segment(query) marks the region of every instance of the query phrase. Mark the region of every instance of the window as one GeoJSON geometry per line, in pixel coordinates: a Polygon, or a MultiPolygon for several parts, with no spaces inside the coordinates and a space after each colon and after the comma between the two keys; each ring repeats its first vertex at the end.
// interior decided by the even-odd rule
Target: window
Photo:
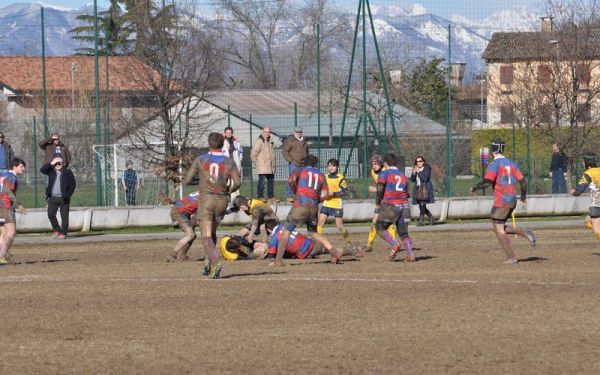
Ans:
{"type": "Polygon", "coordinates": [[[588,89],[589,87],[589,83],[591,78],[591,74],[590,65],[588,64],[580,64],[575,67],[575,72],[578,82],[578,88],[581,89],[588,89]]]}
{"type": "Polygon", "coordinates": [[[537,79],[538,83],[543,85],[547,85],[552,83],[553,75],[552,69],[550,66],[546,65],[539,65],[537,69],[537,79]]]}
{"type": "Polygon", "coordinates": [[[501,66],[500,69],[500,84],[507,85],[509,85],[513,83],[514,77],[514,67],[512,66],[501,66]]]}
{"type": "Polygon", "coordinates": [[[515,118],[514,109],[512,106],[508,105],[502,105],[500,109],[500,122],[503,124],[512,124],[515,122],[515,118]]]}

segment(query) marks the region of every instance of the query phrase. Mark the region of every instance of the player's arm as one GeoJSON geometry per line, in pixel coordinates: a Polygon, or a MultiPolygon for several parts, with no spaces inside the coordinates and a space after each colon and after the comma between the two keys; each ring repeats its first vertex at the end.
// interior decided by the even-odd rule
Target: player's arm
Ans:
{"type": "Polygon", "coordinates": [[[381,203],[382,202],[385,191],[385,183],[379,182],[377,184],[377,189],[375,202],[378,207],[381,203]]]}
{"type": "Polygon", "coordinates": [[[477,184],[472,186],[470,189],[470,192],[476,192],[474,191],[485,189],[493,184],[493,181],[485,178],[477,184]]]}
{"type": "Polygon", "coordinates": [[[18,207],[22,209],[24,209],[22,205],[18,201],[16,196],[13,190],[15,188],[14,187],[9,179],[8,178],[3,180],[3,187],[2,191],[6,193],[11,201],[14,207],[18,207]]]}
{"type": "Polygon", "coordinates": [[[591,177],[588,174],[584,173],[578,181],[577,185],[576,186],[572,191],[572,195],[574,196],[578,196],[584,193],[592,181],[591,177]]]}
{"type": "Polygon", "coordinates": [[[198,158],[196,158],[190,167],[187,171],[183,179],[182,184],[186,185],[197,184],[199,179],[198,175],[200,167],[198,158]]]}
{"type": "Polygon", "coordinates": [[[525,202],[526,201],[527,187],[528,187],[527,180],[524,178],[522,178],[522,179],[518,181],[520,185],[521,195],[520,193],[520,198],[521,202],[525,202]]]}
{"type": "Polygon", "coordinates": [[[277,234],[277,232],[273,232],[269,240],[268,245],[268,253],[272,254],[276,254],[277,252],[279,240],[277,234]]]}
{"type": "Polygon", "coordinates": [[[345,178],[342,178],[339,183],[339,189],[341,189],[337,192],[332,193],[332,196],[335,197],[343,197],[347,195],[348,193],[348,186],[345,178]]]}
{"type": "Polygon", "coordinates": [[[289,175],[287,183],[293,193],[296,194],[297,188],[297,182],[299,174],[298,169],[291,174],[289,175]]]}
{"type": "Polygon", "coordinates": [[[230,193],[239,190],[241,183],[240,173],[237,167],[233,161],[231,161],[231,170],[230,174],[231,184],[229,191],[230,193]]]}

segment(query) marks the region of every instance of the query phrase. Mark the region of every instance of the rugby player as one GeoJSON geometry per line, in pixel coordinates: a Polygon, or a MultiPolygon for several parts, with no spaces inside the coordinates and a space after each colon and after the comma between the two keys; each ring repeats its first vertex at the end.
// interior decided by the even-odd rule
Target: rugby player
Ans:
{"type": "Polygon", "coordinates": [[[221,266],[216,248],[216,231],[226,212],[229,194],[238,190],[241,184],[240,179],[240,174],[234,161],[223,154],[222,150],[224,142],[224,135],[214,132],[209,134],[208,139],[209,151],[196,158],[188,170],[183,180],[183,184],[190,184],[195,178],[199,178],[199,198],[197,214],[201,233],[201,240],[207,256],[204,262],[204,275],[214,279],[220,278],[221,266]]]}
{"type": "MultiPolygon", "coordinates": [[[[375,184],[370,186],[369,187],[369,192],[376,193],[378,188],[376,187],[378,175],[384,168],[384,164],[383,157],[376,154],[371,157],[371,175],[375,184]]],[[[368,237],[366,252],[373,252],[373,244],[375,240],[377,234],[376,225],[377,220],[379,211],[379,207],[375,206],[371,227],[368,237]]],[[[392,238],[396,239],[396,229],[394,225],[391,225],[388,229],[388,231],[392,237],[392,238]]]]}
{"type": "Polygon", "coordinates": [[[580,178],[576,187],[571,192],[573,196],[578,196],[585,192],[588,187],[591,193],[591,202],[589,210],[589,221],[591,224],[591,228],[595,234],[596,238],[600,241],[600,168],[598,165],[598,159],[597,155],[591,152],[587,152],[583,156],[584,163],[586,170],[580,178]]]}
{"type": "Polygon", "coordinates": [[[328,190],[328,194],[320,210],[319,218],[317,228],[317,233],[322,234],[324,226],[328,217],[332,215],[335,219],[335,223],[347,246],[350,244],[348,231],[345,228],[343,222],[343,206],[342,197],[346,196],[348,192],[348,185],[343,175],[338,171],[339,165],[339,161],[333,158],[328,161],[327,166],[329,174],[325,175],[328,190]]]}
{"type": "Polygon", "coordinates": [[[22,214],[26,214],[25,208],[17,201],[16,194],[18,187],[18,176],[24,173],[26,165],[21,158],[13,158],[11,161],[11,167],[9,171],[5,172],[0,175],[0,265],[9,264],[11,256],[9,250],[16,234],[16,221],[15,208],[18,208],[22,214]]]}
{"type": "Polygon", "coordinates": [[[254,236],[261,233],[260,230],[264,227],[264,242],[266,242],[267,237],[279,223],[279,219],[277,215],[273,210],[270,205],[259,199],[249,199],[241,195],[239,195],[234,198],[232,203],[233,207],[227,212],[243,211],[252,218],[251,222],[241,229],[238,235],[243,237],[247,237],[248,242],[254,242],[254,236]]]}
{"type": "Polygon", "coordinates": [[[197,223],[197,215],[199,192],[193,192],[176,201],[170,213],[170,216],[173,222],[173,225],[178,225],[181,230],[183,231],[184,235],[177,243],[174,248],[172,254],[167,257],[167,262],[188,261],[191,259],[186,255],[196,238],[195,227],[197,223]]]}
{"type": "Polygon", "coordinates": [[[511,233],[526,238],[534,248],[536,244],[536,240],[532,230],[525,228],[514,228],[506,225],[506,221],[510,217],[517,204],[516,187],[517,181],[520,186],[520,200],[524,206],[526,204],[527,182],[523,174],[516,163],[503,155],[505,144],[502,140],[496,139],[491,142],[490,151],[494,158],[487,168],[483,180],[477,184],[471,187],[470,191],[474,192],[492,185],[494,193],[494,200],[491,212],[491,218],[493,225],[493,229],[499,242],[507,258],[505,263],[516,264],[518,260],[512,248],[510,237],[511,233]]]}

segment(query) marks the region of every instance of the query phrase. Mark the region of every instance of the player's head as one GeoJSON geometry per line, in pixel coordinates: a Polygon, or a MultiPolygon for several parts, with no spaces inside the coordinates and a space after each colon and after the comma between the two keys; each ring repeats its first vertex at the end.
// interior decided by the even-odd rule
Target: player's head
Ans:
{"type": "Polygon", "coordinates": [[[371,158],[370,160],[371,166],[374,171],[379,171],[383,167],[384,161],[382,156],[377,154],[374,154],[371,158]]]}
{"type": "Polygon", "coordinates": [[[592,152],[588,152],[584,153],[583,158],[584,164],[586,169],[599,167],[598,166],[598,158],[596,154],[592,152]]]}
{"type": "Polygon", "coordinates": [[[491,141],[490,147],[490,151],[492,154],[496,154],[497,153],[502,154],[504,153],[505,143],[503,140],[499,139],[495,139],[491,141]]]}
{"type": "Polygon", "coordinates": [[[327,164],[328,170],[331,173],[336,173],[339,167],[339,162],[337,159],[333,158],[332,158],[328,160],[327,164]]]}
{"type": "Polygon", "coordinates": [[[11,160],[10,164],[11,170],[18,174],[22,174],[24,172],[26,165],[25,161],[20,158],[16,157],[11,160]]]}
{"type": "Polygon", "coordinates": [[[318,165],[318,158],[314,155],[310,154],[304,159],[305,161],[305,166],[312,167],[317,167],[318,165]]]}
{"type": "Polygon", "coordinates": [[[211,150],[212,149],[222,149],[224,144],[224,138],[223,134],[215,132],[213,132],[209,134],[208,139],[208,144],[211,150]]]}
{"type": "Polygon", "coordinates": [[[386,167],[396,167],[397,165],[398,159],[395,153],[389,153],[385,155],[383,159],[384,160],[384,164],[388,166],[386,167]]]}
{"type": "Polygon", "coordinates": [[[242,245],[240,241],[230,236],[224,236],[221,240],[220,244],[220,248],[223,258],[227,260],[237,260],[239,257],[239,252],[242,245]]]}
{"type": "Polygon", "coordinates": [[[132,168],[133,166],[133,162],[132,160],[128,160],[126,163],[126,168],[132,168]]]}
{"type": "Polygon", "coordinates": [[[242,195],[238,195],[233,199],[232,203],[235,208],[240,209],[240,208],[245,207],[247,208],[249,204],[249,199],[242,195]]]}

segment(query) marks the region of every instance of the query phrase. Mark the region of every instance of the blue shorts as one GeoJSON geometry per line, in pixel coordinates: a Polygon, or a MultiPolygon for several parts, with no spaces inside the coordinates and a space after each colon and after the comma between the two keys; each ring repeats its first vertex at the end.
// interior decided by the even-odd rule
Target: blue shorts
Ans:
{"type": "Polygon", "coordinates": [[[327,217],[332,216],[336,218],[342,218],[343,216],[343,209],[339,209],[323,206],[322,206],[320,210],[320,214],[323,214],[329,216],[327,217]]]}

